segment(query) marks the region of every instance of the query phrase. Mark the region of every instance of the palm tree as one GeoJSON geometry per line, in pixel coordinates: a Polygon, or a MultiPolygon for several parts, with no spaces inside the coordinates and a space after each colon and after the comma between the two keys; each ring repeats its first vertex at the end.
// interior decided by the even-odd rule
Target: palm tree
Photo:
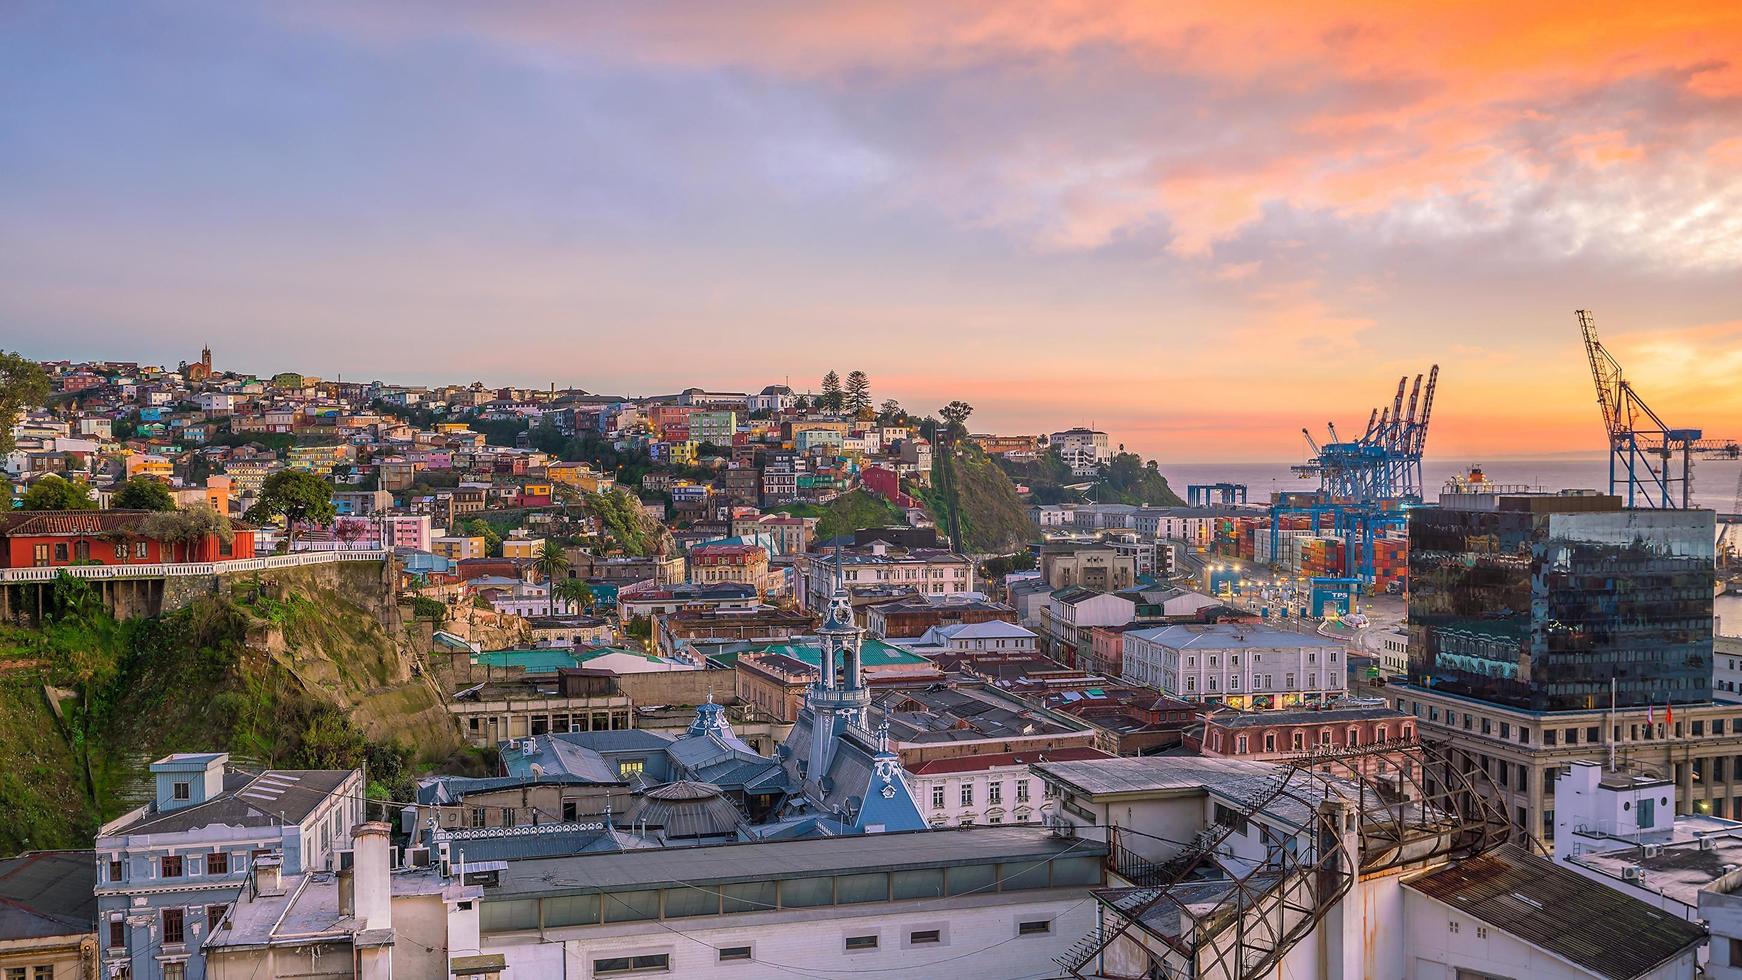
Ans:
{"type": "Polygon", "coordinates": [[[576,578],[566,578],[556,583],[553,592],[555,597],[562,600],[566,606],[570,604],[584,611],[591,607],[594,597],[591,589],[584,580],[576,578]]]}
{"type": "Polygon", "coordinates": [[[555,616],[555,581],[558,574],[567,570],[570,564],[562,547],[553,541],[546,541],[538,553],[534,563],[537,570],[545,576],[550,615],[555,616]]]}

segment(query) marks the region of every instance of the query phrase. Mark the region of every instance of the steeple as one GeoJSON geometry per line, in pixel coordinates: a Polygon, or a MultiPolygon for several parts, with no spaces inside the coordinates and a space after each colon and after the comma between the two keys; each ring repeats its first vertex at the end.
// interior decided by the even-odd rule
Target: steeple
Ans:
{"type": "Polygon", "coordinates": [[[827,773],[841,732],[848,724],[864,729],[870,697],[863,681],[860,655],[863,631],[855,622],[849,593],[845,585],[843,550],[836,544],[832,588],[824,624],[818,629],[819,677],[809,690],[806,702],[812,713],[812,738],[807,771],[811,780],[819,780],[827,773]]]}

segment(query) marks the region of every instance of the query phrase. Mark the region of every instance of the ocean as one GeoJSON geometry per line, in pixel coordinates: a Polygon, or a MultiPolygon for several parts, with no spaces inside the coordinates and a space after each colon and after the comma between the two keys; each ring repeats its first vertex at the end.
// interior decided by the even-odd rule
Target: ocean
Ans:
{"type": "MultiPolygon", "coordinates": [[[[1574,489],[1607,490],[1607,459],[1596,457],[1585,459],[1423,460],[1425,496],[1431,502],[1448,479],[1465,474],[1473,463],[1480,466],[1490,481],[1501,484],[1525,484],[1549,490],[1574,489]]],[[[1300,479],[1289,472],[1296,461],[1277,463],[1158,463],[1159,469],[1176,493],[1185,498],[1187,484],[1228,482],[1247,484],[1250,502],[1268,501],[1272,491],[1314,489],[1318,481],[1300,479]]],[[[1738,475],[1742,473],[1742,460],[1695,460],[1692,498],[1695,505],[1725,513],[1736,512],[1738,475]]]]}

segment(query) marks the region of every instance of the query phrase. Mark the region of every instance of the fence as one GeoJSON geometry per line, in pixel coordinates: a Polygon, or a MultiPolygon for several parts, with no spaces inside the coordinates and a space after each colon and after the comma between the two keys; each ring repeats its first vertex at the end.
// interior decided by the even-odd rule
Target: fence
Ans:
{"type": "Polygon", "coordinates": [[[372,549],[324,552],[309,552],[216,562],[95,565],[71,565],[6,569],[0,569],[0,583],[52,582],[62,572],[83,579],[120,579],[159,578],[175,576],[208,576],[218,574],[266,570],[347,561],[382,561],[391,555],[387,550],[372,549]]]}

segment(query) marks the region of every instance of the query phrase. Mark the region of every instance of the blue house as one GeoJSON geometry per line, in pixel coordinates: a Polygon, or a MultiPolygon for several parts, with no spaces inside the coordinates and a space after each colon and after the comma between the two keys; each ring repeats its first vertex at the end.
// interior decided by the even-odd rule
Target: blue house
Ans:
{"type": "Polygon", "coordinates": [[[202,943],[236,896],[255,862],[277,861],[284,875],[328,869],[336,851],[345,849],[351,828],[364,820],[365,785],[362,770],[269,770],[253,774],[230,768],[228,753],[180,753],[153,762],[154,800],[101,827],[95,842],[97,925],[102,974],[138,980],[205,980],[202,943]]]}

